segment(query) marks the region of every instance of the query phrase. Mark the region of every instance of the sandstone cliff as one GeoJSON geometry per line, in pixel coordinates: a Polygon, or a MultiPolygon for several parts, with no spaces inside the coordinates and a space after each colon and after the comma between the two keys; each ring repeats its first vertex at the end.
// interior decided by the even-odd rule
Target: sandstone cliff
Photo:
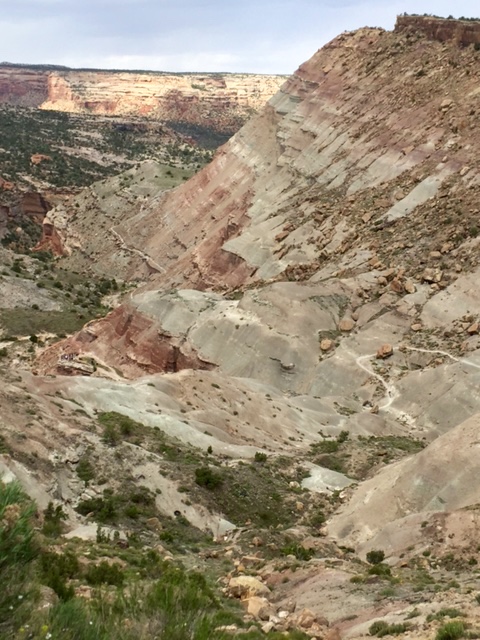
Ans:
{"type": "Polygon", "coordinates": [[[141,115],[158,119],[212,128],[231,134],[253,113],[259,110],[286,80],[286,76],[272,76],[249,74],[182,74],[93,71],[80,71],[65,69],[44,70],[12,65],[0,65],[0,103],[37,107],[41,109],[100,115],[141,115]]]}
{"type": "Polygon", "coordinates": [[[1,64],[0,67],[0,103],[4,103],[18,106],[37,107],[45,101],[48,97],[48,72],[24,67],[19,67],[1,64]]]}

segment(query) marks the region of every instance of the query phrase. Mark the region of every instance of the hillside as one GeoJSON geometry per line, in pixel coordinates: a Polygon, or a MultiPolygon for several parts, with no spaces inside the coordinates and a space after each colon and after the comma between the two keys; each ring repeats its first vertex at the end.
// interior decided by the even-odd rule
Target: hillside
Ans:
{"type": "MultiPolygon", "coordinates": [[[[401,15],[393,32],[370,28],[340,35],[305,62],[260,111],[217,151],[211,163],[178,187],[164,189],[153,161],[93,184],[46,212],[44,240],[53,233],[63,256],[52,266],[92,284],[71,283],[76,306],[86,299],[91,314],[103,288],[112,310],[69,336],[4,334],[2,363],[3,468],[34,498],[48,524],[54,506],[66,517],[52,544],[81,558],[79,569],[61,577],[76,592],[72,602],[100,626],[102,610],[119,638],[168,636],[166,622],[128,604],[133,585],[151,595],[140,602],[157,602],[150,590],[155,577],[179,586],[160,562],[172,563],[182,577],[199,572],[217,594],[205,609],[205,626],[194,626],[177,640],[227,636],[333,640],[391,635],[415,639],[477,637],[480,624],[477,455],[480,412],[479,183],[479,100],[480,52],[475,45],[480,23],[401,15]],[[106,559],[121,567],[127,587],[88,588],[88,569],[106,559]],[[139,552],[153,554],[151,567],[138,560],[139,552]]],[[[47,288],[37,305],[68,304],[47,288]]],[[[22,265],[23,277],[35,281],[36,263],[22,265]]],[[[16,285],[13,264],[5,279],[16,285]]],[[[62,607],[51,609],[57,625],[62,607]]]]}

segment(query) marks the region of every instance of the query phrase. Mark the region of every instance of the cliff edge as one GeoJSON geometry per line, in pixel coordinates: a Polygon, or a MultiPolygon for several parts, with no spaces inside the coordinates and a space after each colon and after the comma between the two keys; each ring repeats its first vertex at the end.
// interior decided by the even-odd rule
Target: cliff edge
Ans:
{"type": "Polygon", "coordinates": [[[399,32],[411,30],[423,33],[430,39],[442,42],[453,42],[460,46],[480,45],[480,20],[474,20],[443,18],[432,16],[403,15],[397,17],[395,31],[399,32]]]}

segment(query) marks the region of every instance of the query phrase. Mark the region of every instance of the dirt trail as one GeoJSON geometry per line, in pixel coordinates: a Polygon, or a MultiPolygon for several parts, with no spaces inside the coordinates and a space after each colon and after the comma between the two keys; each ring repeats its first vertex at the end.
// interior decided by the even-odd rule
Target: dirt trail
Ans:
{"type": "MultiPolygon", "coordinates": [[[[397,420],[412,427],[415,426],[415,418],[409,414],[393,407],[393,403],[399,398],[401,394],[397,387],[371,368],[365,365],[364,361],[374,358],[377,354],[367,354],[356,358],[355,361],[358,366],[381,383],[385,390],[385,395],[382,404],[379,404],[379,409],[388,412],[397,420]]],[[[442,355],[449,358],[455,362],[480,369],[480,365],[465,358],[458,358],[447,352],[442,350],[435,350],[405,346],[401,346],[405,350],[442,355]]]]}
{"type": "Polygon", "coordinates": [[[165,272],[165,269],[152,259],[149,255],[134,247],[130,247],[125,241],[121,235],[112,227],[109,230],[117,239],[120,243],[120,248],[137,255],[149,265],[160,272],[165,272]]]}

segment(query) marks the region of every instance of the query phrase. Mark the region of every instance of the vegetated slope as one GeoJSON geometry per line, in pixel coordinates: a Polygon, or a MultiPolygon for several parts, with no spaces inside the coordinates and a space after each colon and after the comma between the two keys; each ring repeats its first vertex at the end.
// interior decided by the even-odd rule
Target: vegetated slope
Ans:
{"type": "Polygon", "coordinates": [[[1,106],[0,111],[0,142],[2,163],[1,172],[2,179],[24,188],[72,188],[88,185],[104,177],[114,175],[148,158],[166,163],[179,164],[197,169],[211,158],[211,152],[195,145],[192,139],[176,133],[165,125],[133,116],[129,118],[108,118],[99,116],[75,115],[53,111],[45,112],[28,108],[1,106]]]}
{"type": "MultiPolygon", "coordinates": [[[[420,639],[440,629],[438,639],[449,637],[445,621],[452,616],[456,638],[480,622],[475,600],[479,490],[474,481],[479,400],[480,304],[478,296],[478,143],[476,129],[480,51],[430,39],[413,26],[390,33],[371,28],[339,36],[305,63],[268,105],[219,151],[211,164],[179,188],[153,195],[154,167],[96,184],[68,206],[48,213],[69,255],[63,264],[139,280],[141,287],[105,318],[88,324],[79,333],[37,352],[35,373],[10,378],[3,400],[15,422],[8,396],[21,396],[23,384],[37,406],[28,439],[18,444],[10,427],[5,443],[15,455],[2,461],[32,492],[52,480],[50,493],[65,504],[73,524],[109,519],[123,530],[131,525],[146,544],[153,544],[151,516],[170,532],[193,535],[188,523],[221,535],[235,525],[221,560],[236,559],[224,583],[229,594],[239,594],[235,579],[255,576],[274,590],[259,602],[243,591],[245,608],[270,631],[296,626],[318,636],[333,638],[406,633],[420,639]],[[99,470],[87,481],[74,481],[82,458],[99,470]],[[131,505],[132,482],[156,494],[153,505],[150,494],[131,505]],[[29,472],[33,445],[39,458],[29,472]],[[55,414],[53,428],[43,422],[48,414],[55,414]],[[123,215],[131,205],[135,215],[123,215]]],[[[22,346],[8,343],[6,358],[20,359],[22,346]]]]}

